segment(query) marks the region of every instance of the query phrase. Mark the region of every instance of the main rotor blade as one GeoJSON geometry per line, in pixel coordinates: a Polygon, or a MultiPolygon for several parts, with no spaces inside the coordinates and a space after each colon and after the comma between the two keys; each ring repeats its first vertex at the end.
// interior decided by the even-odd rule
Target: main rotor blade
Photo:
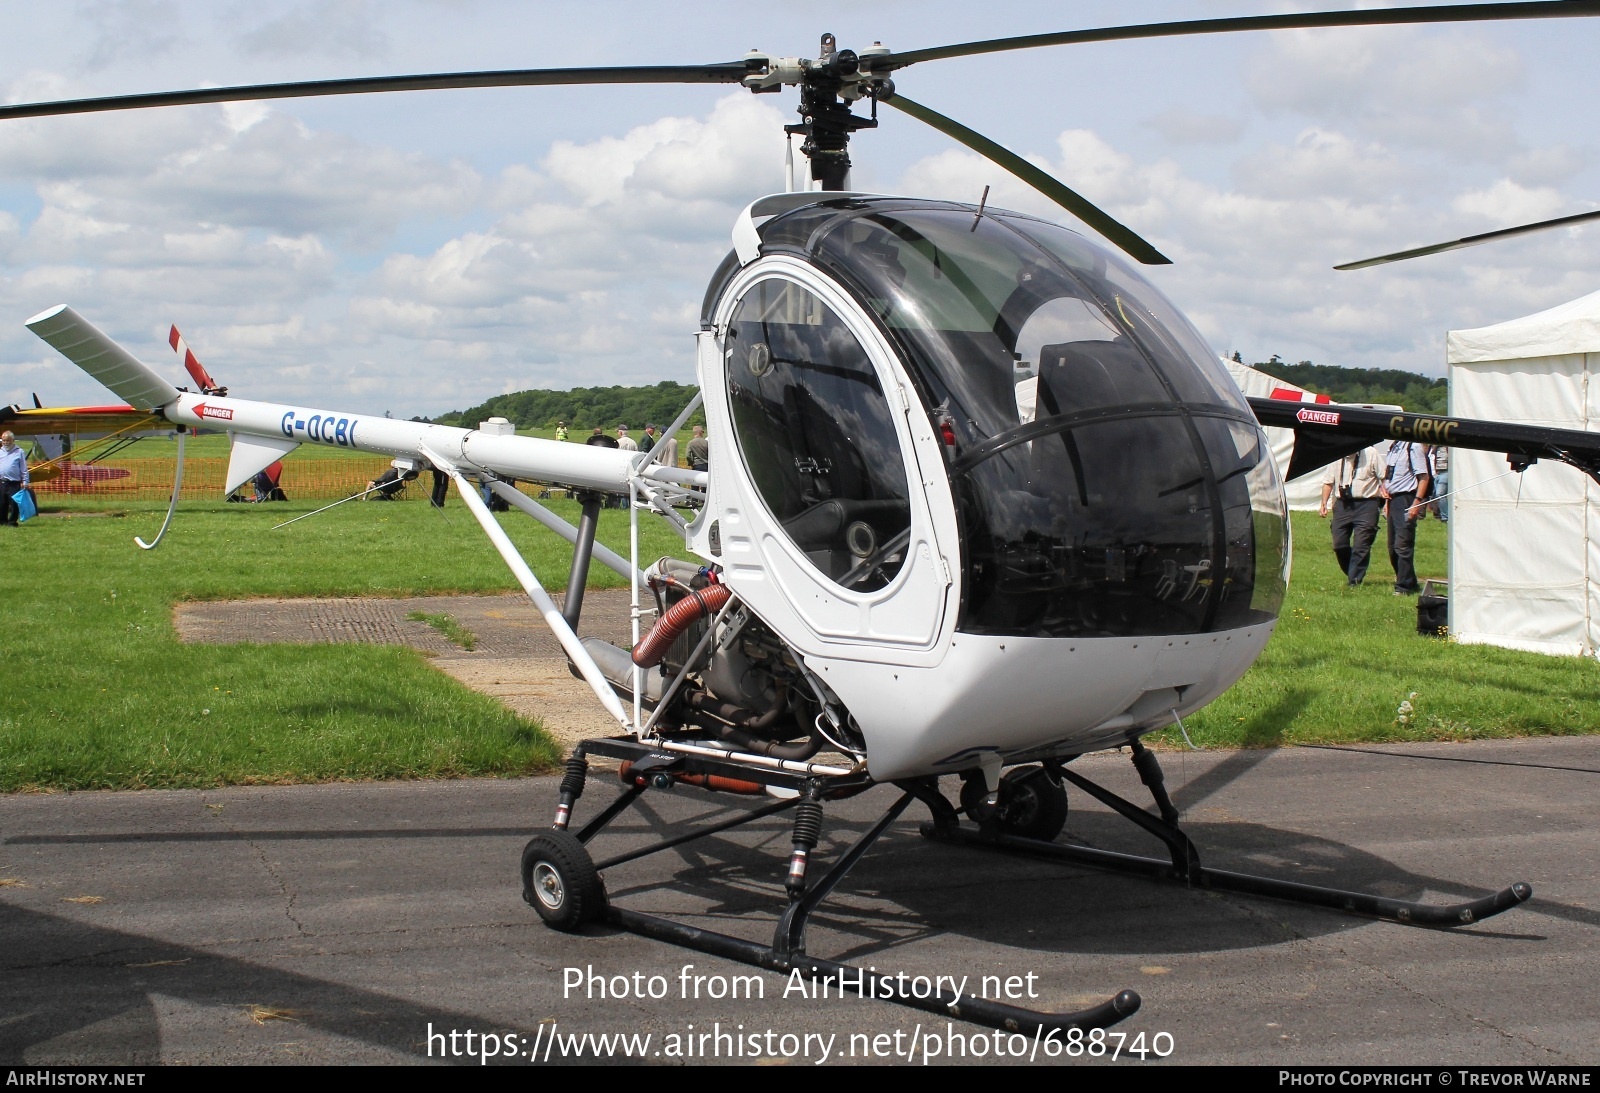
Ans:
{"type": "Polygon", "coordinates": [[[885,72],[923,61],[1058,45],[1266,30],[1485,21],[1495,20],[1600,16],[1600,0],[1538,0],[1534,2],[1508,2],[1434,6],[1192,20],[1030,35],[957,44],[892,54],[871,62],[872,72],[885,72]]]}
{"type": "Polygon", "coordinates": [[[743,61],[711,65],[503,70],[321,80],[125,95],[0,107],[0,120],[170,106],[241,101],[375,93],[380,92],[551,85],[738,83],[748,70],[743,61]]]}
{"type": "Polygon", "coordinates": [[[1170,260],[1134,232],[1101,210],[1088,200],[1028,161],[964,125],[896,92],[893,96],[879,100],[896,108],[942,132],[1010,172],[1073,214],[1139,262],[1146,264],[1172,264],[1170,260]]]}
{"type": "Polygon", "coordinates": [[[1600,211],[1594,211],[1465,237],[1455,241],[1425,246],[1385,255],[1335,266],[1334,270],[1352,270],[1479,245],[1494,240],[1526,234],[1600,218],[1600,211]]]}

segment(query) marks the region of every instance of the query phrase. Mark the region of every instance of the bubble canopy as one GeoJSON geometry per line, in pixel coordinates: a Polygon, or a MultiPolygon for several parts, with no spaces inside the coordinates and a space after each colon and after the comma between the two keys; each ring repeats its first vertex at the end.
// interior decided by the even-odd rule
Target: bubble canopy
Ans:
{"type": "Polygon", "coordinates": [[[896,347],[938,434],[961,528],[962,599],[956,629],[965,633],[1050,637],[1119,636],[1211,632],[1270,622],[1280,610],[1287,572],[1287,513],[1281,483],[1262,432],[1220,360],[1184,317],[1158,290],[1118,258],[1073,232],[1039,219],[942,202],[843,197],[810,204],[767,221],[760,229],[762,254],[796,253],[823,269],[857,299],[896,347]]]}

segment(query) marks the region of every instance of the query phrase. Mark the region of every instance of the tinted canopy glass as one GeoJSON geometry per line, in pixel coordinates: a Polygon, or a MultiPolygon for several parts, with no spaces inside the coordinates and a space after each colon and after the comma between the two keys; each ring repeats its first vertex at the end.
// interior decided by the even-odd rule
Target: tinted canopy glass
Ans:
{"type": "Polygon", "coordinates": [[[963,596],[958,628],[967,632],[1048,636],[1163,634],[1228,629],[1274,618],[1281,604],[1287,543],[1281,486],[1261,431],[1219,359],[1182,315],[1150,284],[1115,257],[1071,232],[1039,220],[935,203],[855,198],[807,208],[763,228],[764,241],[809,252],[857,294],[898,344],[939,430],[962,527],[963,596]]]}
{"type": "Polygon", "coordinates": [[[790,538],[823,574],[849,590],[868,591],[885,586],[902,567],[910,523],[906,471],[888,400],[867,352],[838,316],[810,291],[790,281],[774,278],[758,282],[744,293],[736,307],[723,343],[729,399],[738,447],[758,494],[790,538]]]}

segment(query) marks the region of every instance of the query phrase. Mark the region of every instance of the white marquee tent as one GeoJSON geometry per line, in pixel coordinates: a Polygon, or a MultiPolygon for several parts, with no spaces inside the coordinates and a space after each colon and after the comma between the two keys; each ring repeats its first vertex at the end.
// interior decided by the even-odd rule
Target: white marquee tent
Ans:
{"type": "MultiPolygon", "coordinates": [[[[1450,478],[1450,629],[1458,640],[1561,655],[1596,655],[1600,647],[1600,485],[1567,465],[1543,460],[1520,475],[1510,475],[1503,455],[1453,448],[1450,478]]],[[[1543,312],[1484,328],[1450,332],[1447,336],[1450,415],[1600,432],[1600,291],[1543,312]]]]}
{"type": "MultiPolygon", "coordinates": [[[[1287,399],[1293,401],[1328,403],[1329,399],[1235,361],[1223,358],[1237,386],[1247,397],[1287,399]]],[[[1286,492],[1291,510],[1316,510],[1319,506],[1323,470],[1319,469],[1286,483],[1286,492]]],[[[1269,428],[1265,430],[1281,475],[1286,475],[1294,447],[1294,431],[1287,429],[1269,428]]]]}

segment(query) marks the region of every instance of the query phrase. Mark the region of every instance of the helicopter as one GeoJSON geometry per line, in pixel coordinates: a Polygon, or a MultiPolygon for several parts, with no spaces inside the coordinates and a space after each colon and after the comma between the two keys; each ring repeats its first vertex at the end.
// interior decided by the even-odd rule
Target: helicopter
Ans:
{"type": "Polygon", "coordinates": [[[1027,1034],[1108,1026],[1139,1009],[1131,990],[1074,1013],[1048,1013],[942,992],[916,997],[889,975],[813,956],[804,943],[808,918],[913,802],[929,809],[929,837],[1432,926],[1470,925],[1531,897],[1522,883],[1455,905],[1432,905],[1208,868],[1180,825],[1156,757],[1140,740],[1208,704],[1243,675],[1270,640],[1288,581],[1289,533],[1281,479],[1260,427],[1296,429],[1295,475],[1387,435],[1562,460],[1600,479],[1600,447],[1591,435],[1418,415],[1245,399],[1197,330],[1135,267],[1169,261],[1159,250],[1061,182],[973,130],[908,98],[893,85],[901,69],[942,58],[1050,45],[1249,30],[1600,14],[1600,3],[1578,0],[1218,19],[1040,35],[897,53],[875,43],[855,52],[825,34],[816,58],[750,55],[714,65],[475,72],[239,87],[0,107],[0,119],[269,98],[465,87],[620,83],[738,84],[759,95],[798,87],[801,148],[811,180],[747,205],[703,300],[695,350],[700,393],[662,435],[672,436],[702,407],[713,439],[708,471],[661,466],[657,455],[522,438],[500,422],[464,429],[177,388],[65,304],[33,316],[26,326],[137,409],[154,411],[179,431],[221,427],[233,437],[227,491],[305,443],[388,455],[403,478],[431,471],[447,476],[620,732],[581,743],[567,763],[552,824],[528,842],[520,864],[523,897],[552,929],[575,932],[598,922],[775,971],[824,979],[886,1001],[1027,1034]],[[768,945],[611,904],[602,874],[632,860],[783,812],[794,814],[783,905],[768,945]],[[1105,239],[1109,247],[1047,220],[972,203],[865,194],[849,189],[851,136],[878,125],[881,106],[927,124],[1026,180],[1105,239]],[[773,799],[730,820],[693,828],[647,848],[596,860],[593,841],[645,793],[680,787],[773,799]],[[571,575],[560,606],[517,552],[478,492],[484,488],[573,544],[571,575]],[[1168,856],[1148,859],[1060,842],[1072,786],[1159,839],[1168,856]],[[680,530],[688,558],[625,557],[594,542],[605,494],[626,496],[634,523],[650,512],[680,530]],[[586,574],[595,560],[629,578],[635,631],[628,649],[580,634],[586,574]],[[815,861],[827,803],[887,783],[901,792],[880,819],[820,875],[815,861]],[[1078,755],[1126,747],[1158,810],[1155,815],[1071,769],[1078,755]],[[619,761],[620,794],[574,831],[593,756],[619,761]],[[557,483],[576,489],[583,513],[574,526],[514,487],[510,480],[557,483]]]}

